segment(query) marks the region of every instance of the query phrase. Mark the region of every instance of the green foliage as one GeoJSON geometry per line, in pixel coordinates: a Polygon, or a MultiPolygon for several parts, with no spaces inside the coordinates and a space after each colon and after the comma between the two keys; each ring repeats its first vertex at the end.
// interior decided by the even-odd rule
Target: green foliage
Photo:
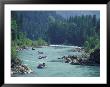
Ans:
{"type": "Polygon", "coordinates": [[[17,40],[17,32],[18,26],[16,20],[12,19],[11,22],[12,37],[11,48],[11,55],[12,59],[15,59],[17,55],[16,48],[17,48],[17,44],[15,40],[17,40]]]}
{"type": "Polygon", "coordinates": [[[16,20],[12,19],[11,22],[11,29],[12,33],[11,31],[12,35],[12,40],[16,40],[17,38],[17,32],[18,26],[16,20]]]}
{"type": "Polygon", "coordinates": [[[90,37],[85,41],[84,45],[86,52],[92,53],[91,52],[98,48],[100,48],[100,41],[98,37],[96,36],[92,37],[90,37]]]}
{"type": "Polygon", "coordinates": [[[18,26],[16,20],[13,20],[12,18],[11,22],[12,36],[11,49],[11,55],[12,59],[15,59],[17,55],[17,51],[16,50],[20,48],[22,48],[28,46],[32,46],[32,40],[31,40],[27,38],[25,33],[19,31],[18,26]]]}
{"type": "Polygon", "coordinates": [[[38,46],[46,45],[47,44],[43,39],[39,38],[37,41],[38,46]]]}
{"type": "Polygon", "coordinates": [[[36,47],[48,45],[46,41],[41,38],[40,38],[35,41],[33,41],[32,46],[36,47]]]}
{"type": "Polygon", "coordinates": [[[25,44],[28,46],[32,46],[32,40],[28,39],[25,39],[25,44]]]}
{"type": "Polygon", "coordinates": [[[12,47],[11,50],[11,56],[12,58],[16,58],[16,53],[17,55],[16,51],[16,47],[12,47]]]}
{"type": "Polygon", "coordinates": [[[18,26],[16,20],[12,19],[11,22],[11,29],[13,30],[17,30],[18,26]]]}
{"type": "Polygon", "coordinates": [[[11,55],[12,59],[15,59],[17,55],[16,49],[17,47],[17,45],[15,41],[12,41],[11,44],[11,55]]]}
{"type": "Polygon", "coordinates": [[[99,33],[100,28],[99,25],[100,27],[99,19],[97,19],[95,15],[91,16],[93,15],[84,15],[80,16],[71,17],[73,16],[71,16],[66,20],[59,21],[61,20],[55,20],[54,22],[50,22],[48,30],[48,37],[50,41],[51,44],[70,44],[74,45],[83,46],[88,37],[94,37],[92,36],[97,35],[99,36],[100,31],[99,33]]]}

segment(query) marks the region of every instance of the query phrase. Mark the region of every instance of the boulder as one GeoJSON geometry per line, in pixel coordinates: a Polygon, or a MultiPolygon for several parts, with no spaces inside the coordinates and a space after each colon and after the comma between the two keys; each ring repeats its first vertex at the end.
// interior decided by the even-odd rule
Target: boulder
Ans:
{"type": "Polygon", "coordinates": [[[73,59],[73,61],[69,64],[75,65],[79,65],[79,63],[78,59],[73,59]]]}
{"type": "Polygon", "coordinates": [[[27,72],[27,74],[32,72],[32,70],[28,67],[25,65],[16,65],[15,67],[11,68],[11,74],[18,74],[16,73],[22,74],[26,74],[27,72]]]}

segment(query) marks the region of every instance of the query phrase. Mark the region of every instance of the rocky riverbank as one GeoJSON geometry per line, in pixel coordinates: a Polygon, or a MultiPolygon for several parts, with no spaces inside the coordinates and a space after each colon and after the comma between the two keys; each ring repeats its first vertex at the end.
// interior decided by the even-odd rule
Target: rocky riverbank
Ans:
{"type": "MultiPolygon", "coordinates": [[[[63,59],[65,63],[69,63],[73,65],[100,65],[100,49],[97,49],[95,50],[91,53],[90,54],[84,53],[80,56],[73,55],[71,56],[72,55],[66,56],[64,56],[60,59],[63,59]]],[[[82,49],[77,49],[73,51],[79,51],[77,52],[85,51],[82,49]]]]}
{"type": "Polygon", "coordinates": [[[21,46],[23,47],[17,47],[16,50],[17,52],[20,51],[29,49],[31,47],[25,46],[21,46]]]}
{"type": "Polygon", "coordinates": [[[18,74],[27,74],[32,73],[32,72],[31,68],[27,67],[26,65],[22,64],[22,61],[20,59],[16,58],[17,59],[13,59],[11,62],[11,75],[18,74]]]}

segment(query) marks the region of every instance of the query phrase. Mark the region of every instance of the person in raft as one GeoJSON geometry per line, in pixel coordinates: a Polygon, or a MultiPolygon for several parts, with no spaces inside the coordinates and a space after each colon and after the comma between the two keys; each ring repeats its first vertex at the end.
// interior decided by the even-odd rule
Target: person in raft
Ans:
{"type": "Polygon", "coordinates": [[[45,63],[41,64],[40,63],[37,67],[37,68],[41,69],[45,67],[46,67],[45,63]]]}

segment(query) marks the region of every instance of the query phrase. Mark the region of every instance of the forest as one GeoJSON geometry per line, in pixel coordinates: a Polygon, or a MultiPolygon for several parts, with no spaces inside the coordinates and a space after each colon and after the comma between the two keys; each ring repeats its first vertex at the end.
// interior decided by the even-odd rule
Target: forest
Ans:
{"type": "Polygon", "coordinates": [[[54,11],[47,12],[43,11],[37,12],[31,12],[25,11],[27,12],[17,11],[12,11],[11,14],[11,22],[12,40],[12,47],[19,46],[26,46],[24,45],[30,46],[34,46],[46,44],[58,44],[75,45],[85,47],[85,48],[88,52],[90,49],[94,49],[99,48],[100,43],[100,19],[95,16],[97,15],[85,15],[77,16],[77,15],[73,17],[71,15],[70,17],[66,19],[64,18],[60,15],[56,14],[56,12],[54,11]]]}

